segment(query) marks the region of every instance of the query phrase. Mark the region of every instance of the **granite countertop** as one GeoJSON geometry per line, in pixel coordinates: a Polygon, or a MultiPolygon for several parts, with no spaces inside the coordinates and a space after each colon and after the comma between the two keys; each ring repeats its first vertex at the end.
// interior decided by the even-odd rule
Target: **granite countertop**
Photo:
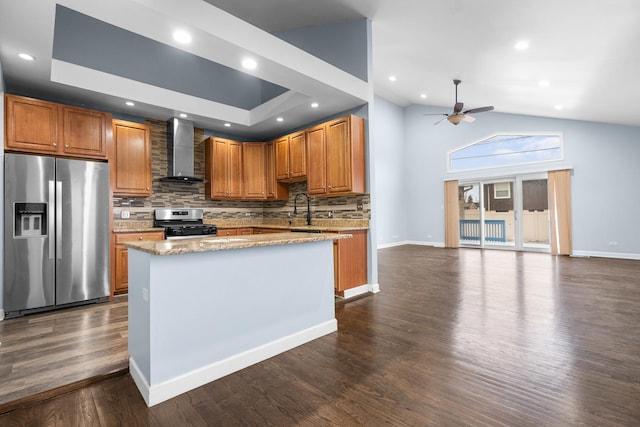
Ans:
{"type": "Polygon", "coordinates": [[[245,248],[292,244],[342,239],[353,237],[348,234],[296,233],[285,232],[281,233],[277,233],[258,235],[201,238],[155,241],[148,241],[125,243],[124,246],[154,255],[171,255],[245,248]]]}
{"type": "MultiPolygon", "coordinates": [[[[334,219],[314,220],[312,225],[309,226],[305,224],[304,220],[292,220],[290,225],[288,220],[266,220],[262,221],[258,220],[222,219],[205,219],[205,224],[216,224],[220,229],[229,228],[243,228],[247,227],[281,229],[284,231],[293,230],[317,230],[327,232],[340,232],[360,230],[368,230],[368,220],[350,220],[334,219]]],[[[117,233],[136,232],[163,231],[163,228],[153,227],[153,221],[127,220],[114,220],[113,228],[113,232],[117,233]]]]}

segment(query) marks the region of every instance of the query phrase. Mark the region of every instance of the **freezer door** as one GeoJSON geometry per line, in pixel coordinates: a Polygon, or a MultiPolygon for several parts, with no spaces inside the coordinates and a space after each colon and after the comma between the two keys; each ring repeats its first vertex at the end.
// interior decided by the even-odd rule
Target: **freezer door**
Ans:
{"type": "Polygon", "coordinates": [[[39,156],[12,154],[5,154],[4,184],[5,188],[4,215],[4,265],[3,274],[4,282],[3,291],[5,312],[26,310],[54,305],[55,272],[54,267],[55,248],[53,243],[54,197],[53,189],[55,180],[55,163],[53,158],[39,156]]]}
{"type": "Polygon", "coordinates": [[[58,230],[56,246],[56,305],[88,300],[108,296],[110,292],[109,281],[110,276],[109,249],[109,172],[107,163],[64,159],[57,159],[56,167],[57,191],[56,208],[58,219],[58,230]]]}

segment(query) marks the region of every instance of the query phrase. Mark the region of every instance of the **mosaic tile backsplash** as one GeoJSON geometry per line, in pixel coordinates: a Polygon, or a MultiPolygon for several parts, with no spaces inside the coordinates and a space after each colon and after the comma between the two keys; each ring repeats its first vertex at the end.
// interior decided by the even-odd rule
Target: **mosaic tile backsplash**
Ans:
{"type": "MultiPolygon", "coordinates": [[[[293,217],[294,201],[296,194],[307,192],[306,182],[290,183],[289,201],[219,201],[206,199],[204,195],[204,183],[193,183],[187,184],[163,182],[158,180],[167,175],[167,124],[163,121],[150,119],[146,121],[151,125],[152,151],[153,195],[145,198],[114,198],[114,217],[120,219],[121,210],[129,211],[131,220],[148,221],[153,219],[154,208],[183,207],[204,208],[206,219],[272,219],[293,217]]],[[[370,219],[370,195],[363,195],[328,197],[311,197],[311,205],[312,217],[318,219],[370,219]]],[[[205,164],[204,133],[203,129],[195,128],[194,176],[204,178],[205,164]]],[[[299,198],[298,214],[294,218],[306,218],[306,198],[299,198]]]]}

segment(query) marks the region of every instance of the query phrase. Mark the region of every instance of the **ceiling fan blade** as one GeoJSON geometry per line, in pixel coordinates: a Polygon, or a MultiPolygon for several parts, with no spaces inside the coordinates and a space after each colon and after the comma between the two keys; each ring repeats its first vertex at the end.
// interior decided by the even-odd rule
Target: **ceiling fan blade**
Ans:
{"type": "Polygon", "coordinates": [[[489,111],[491,111],[495,108],[492,106],[484,106],[486,107],[481,107],[467,110],[462,113],[464,114],[471,114],[489,111]]]}
{"type": "Polygon", "coordinates": [[[463,120],[463,121],[468,122],[474,122],[476,119],[474,117],[467,114],[465,114],[463,120]]]}
{"type": "Polygon", "coordinates": [[[423,115],[428,116],[434,116],[432,115],[441,116],[448,116],[448,114],[446,113],[426,113],[423,115]]]}
{"type": "Polygon", "coordinates": [[[455,106],[454,107],[454,114],[458,114],[461,110],[462,111],[464,104],[461,102],[456,102],[455,106]]]}
{"type": "Polygon", "coordinates": [[[445,117],[440,120],[438,120],[438,121],[433,124],[436,125],[449,118],[448,117],[446,114],[445,117]]]}

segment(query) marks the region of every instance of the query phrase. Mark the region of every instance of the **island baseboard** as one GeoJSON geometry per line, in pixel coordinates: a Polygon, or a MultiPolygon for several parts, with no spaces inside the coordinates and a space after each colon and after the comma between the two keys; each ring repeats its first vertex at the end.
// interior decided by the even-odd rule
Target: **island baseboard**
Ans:
{"type": "Polygon", "coordinates": [[[337,331],[337,321],[334,319],[282,338],[273,341],[223,360],[218,361],[153,386],[149,385],[133,357],[129,361],[130,374],[148,406],[150,407],[240,370],[333,332],[337,331]]]}

